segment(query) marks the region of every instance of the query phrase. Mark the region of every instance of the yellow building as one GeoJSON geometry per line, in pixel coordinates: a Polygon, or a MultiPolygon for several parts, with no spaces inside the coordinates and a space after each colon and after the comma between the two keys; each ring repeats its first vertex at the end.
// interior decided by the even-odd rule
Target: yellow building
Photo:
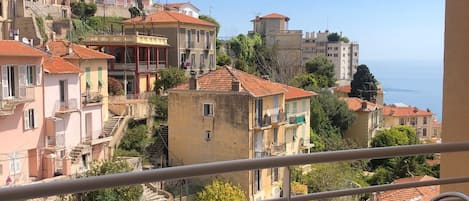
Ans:
{"type": "MultiPolygon", "coordinates": [[[[193,72],[188,83],[180,85],[168,91],[168,120],[169,132],[168,137],[169,163],[173,166],[228,160],[255,158],[299,153],[304,147],[308,148],[309,142],[301,148],[300,144],[302,133],[292,133],[293,129],[297,132],[302,128],[309,125],[309,108],[309,99],[313,93],[269,81],[229,67],[223,67],[197,78],[193,72]],[[286,96],[291,98],[286,101],[292,102],[288,120],[285,111],[286,96]],[[304,99],[308,106],[300,106],[295,113],[293,101],[298,101],[297,106],[302,104],[304,99]],[[294,90],[295,94],[286,95],[294,90]]],[[[236,184],[240,184],[250,200],[265,199],[279,196],[283,182],[283,168],[274,168],[252,171],[239,172],[220,175],[236,184]]],[[[302,139],[309,138],[309,131],[307,136],[302,139]]]]}
{"type": "Polygon", "coordinates": [[[410,126],[414,128],[418,137],[419,137],[420,141],[426,141],[431,139],[434,131],[433,128],[433,113],[429,110],[422,110],[416,107],[408,106],[406,105],[392,104],[384,107],[384,128],[390,128],[394,126],[402,125],[406,125],[410,126]]]}
{"type": "Polygon", "coordinates": [[[380,105],[354,97],[355,98],[342,98],[348,105],[349,109],[355,112],[356,118],[351,127],[346,130],[344,137],[351,139],[355,143],[362,147],[369,147],[372,139],[378,131],[382,128],[383,122],[383,107],[380,105]]]}

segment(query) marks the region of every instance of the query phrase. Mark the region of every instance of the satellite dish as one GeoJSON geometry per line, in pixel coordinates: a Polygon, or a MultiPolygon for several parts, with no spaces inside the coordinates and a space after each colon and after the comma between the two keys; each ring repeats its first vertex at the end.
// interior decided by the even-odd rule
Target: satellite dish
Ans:
{"type": "Polygon", "coordinates": [[[23,37],[22,40],[22,42],[29,45],[29,40],[25,37],[23,37]]]}

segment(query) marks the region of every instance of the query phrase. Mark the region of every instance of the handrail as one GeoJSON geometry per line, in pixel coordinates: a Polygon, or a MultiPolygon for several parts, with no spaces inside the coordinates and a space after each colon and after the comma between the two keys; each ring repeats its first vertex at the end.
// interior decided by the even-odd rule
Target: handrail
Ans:
{"type": "Polygon", "coordinates": [[[431,199],[431,201],[438,201],[442,200],[446,198],[460,198],[457,200],[469,201],[469,196],[467,196],[464,194],[457,192],[445,192],[447,193],[443,193],[431,199]]]}
{"type": "MultiPolygon", "coordinates": [[[[21,200],[47,196],[74,193],[83,192],[105,188],[145,183],[166,180],[178,179],[232,172],[279,167],[286,167],[297,165],[352,160],[385,158],[399,156],[406,156],[432,153],[469,151],[469,142],[453,142],[455,143],[433,144],[427,144],[376,148],[366,149],[357,149],[315,153],[250,159],[242,159],[207,163],[148,170],[139,172],[131,172],[100,176],[82,178],[48,183],[19,186],[4,188],[0,189],[0,200],[21,200]]],[[[459,182],[463,179],[469,182],[469,178],[446,178],[438,181],[445,182],[459,182]]],[[[298,196],[294,196],[292,200],[303,200],[298,196]]],[[[284,189],[288,195],[289,189],[284,189]]]]}
{"type": "Polygon", "coordinates": [[[117,121],[114,125],[109,134],[107,135],[111,136],[113,135],[115,130],[117,129],[120,124],[121,119],[122,121],[123,116],[126,111],[124,110],[120,115],[118,120],[117,121]]]}

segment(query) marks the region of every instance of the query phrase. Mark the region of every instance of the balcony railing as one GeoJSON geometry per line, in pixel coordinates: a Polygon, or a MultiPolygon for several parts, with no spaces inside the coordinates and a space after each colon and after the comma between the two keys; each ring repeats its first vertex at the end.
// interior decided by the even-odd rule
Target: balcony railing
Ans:
{"type": "Polygon", "coordinates": [[[76,111],[78,110],[78,101],[75,97],[74,99],[70,99],[63,101],[65,102],[59,101],[61,100],[56,101],[55,106],[55,112],[58,113],[66,113],[76,111]]]}
{"type": "Polygon", "coordinates": [[[91,92],[87,93],[84,93],[83,98],[83,103],[84,105],[100,103],[102,102],[103,97],[100,93],[96,92],[91,92]]]}
{"type": "Polygon", "coordinates": [[[280,143],[282,144],[272,145],[271,148],[271,155],[278,155],[282,154],[286,152],[286,143],[280,143]]]}
{"type": "Polygon", "coordinates": [[[286,113],[281,110],[276,114],[272,115],[272,124],[273,124],[277,125],[282,123],[286,123],[287,119],[286,113]]]}
{"type": "MultiPolygon", "coordinates": [[[[456,152],[469,151],[469,142],[454,142],[456,143],[434,144],[425,144],[406,146],[401,146],[374,148],[334,151],[284,156],[234,160],[190,165],[167,168],[155,169],[145,171],[122,173],[110,175],[74,179],[10,187],[0,189],[0,198],[3,200],[22,200],[48,196],[83,192],[106,188],[154,182],[168,180],[182,179],[194,177],[232,172],[253,170],[280,167],[286,167],[316,163],[320,163],[353,160],[386,158],[400,156],[405,156],[434,153],[456,152]]],[[[469,182],[469,177],[452,177],[435,180],[373,186],[359,188],[338,190],[304,195],[292,196],[290,186],[285,184],[283,197],[270,199],[267,201],[283,201],[292,200],[296,201],[305,200],[313,200],[350,195],[384,191],[413,187],[438,185],[469,182]]],[[[286,168],[286,174],[288,181],[290,176],[289,168],[286,168]]]]}
{"type": "Polygon", "coordinates": [[[195,42],[193,41],[186,41],[185,46],[186,50],[189,50],[195,47],[195,42]]]}
{"type": "Polygon", "coordinates": [[[61,133],[54,136],[47,136],[47,147],[61,148],[65,147],[65,134],[63,133],[61,133]]]}
{"type": "Polygon", "coordinates": [[[10,97],[2,99],[0,99],[0,116],[11,115],[13,114],[16,107],[19,104],[35,101],[35,87],[31,87],[27,86],[29,87],[20,87],[19,90],[18,96],[10,97]]]}
{"type": "Polygon", "coordinates": [[[167,39],[166,37],[156,36],[152,36],[144,35],[136,33],[135,35],[96,35],[86,36],[84,42],[85,44],[92,45],[109,45],[116,44],[123,45],[121,44],[131,45],[135,45],[140,44],[147,45],[164,46],[168,46],[167,39]]]}
{"type": "Polygon", "coordinates": [[[264,114],[264,116],[262,118],[256,117],[256,122],[255,120],[256,125],[255,123],[256,128],[262,128],[270,126],[272,122],[271,116],[267,114],[264,114]]]}
{"type": "Polygon", "coordinates": [[[304,117],[307,117],[303,114],[301,115],[293,115],[288,117],[289,121],[289,124],[299,124],[304,123],[306,122],[306,118],[304,117]]]}

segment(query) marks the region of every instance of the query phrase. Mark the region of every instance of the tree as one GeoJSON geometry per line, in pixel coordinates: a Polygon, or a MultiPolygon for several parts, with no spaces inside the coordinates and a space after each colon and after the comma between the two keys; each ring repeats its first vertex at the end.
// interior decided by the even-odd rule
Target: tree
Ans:
{"type": "Polygon", "coordinates": [[[203,187],[202,191],[201,191],[197,193],[197,200],[200,201],[243,201],[247,200],[246,197],[245,192],[240,189],[242,188],[238,185],[234,185],[229,182],[220,180],[218,179],[214,179],[211,183],[203,187]]]}
{"type": "Polygon", "coordinates": [[[97,8],[96,4],[92,3],[85,3],[84,0],[80,0],[82,1],[71,3],[71,12],[81,20],[84,22],[86,22],[89,17],[94,16],[97,10],[97,8]]]}
{"type": "Polygon", "coordinates": [[[217,56],[216,61],[218,66],[231,65],[231,58],[226,54],[220,53],[222,54],[217,54],[217,56]]]}
{"type": "Polygon", "coordinates": [[[353,79],[351,82],[351,92],[349,93],[349,97],[356,97],[372,102],[376,102],[377,88],[376,83],[377,85],[377,81],[366,65],[361,65],[357,67],[357,72],[353,75],[353,79]]]}
{"type": "Polygon", "coordinates": [[[371,144],[372,147],[385,147],[392,146],[407,145],[409,144],[409,140],[407,136],[404,132],[399,131],[398,129],[392,128],[380,132],[373,137],[371,144]]]}
{"type": "Polygon", "coordinates": [[[337,42],[339,41],[341,37],[338,33],[334,32],[334,33],[327,34],[329,35],[327,37],[329,42],[337,42]]]}
{"type": "Polygon", "coordinates": [[[220,29],[220,25],[219,22],[210,16],[206,15],[199,15],[199,19],[204,20],[213,24],[216,26],[216,35],[217,37],[220,29]]]}
{"type": "Polygon", "coordinates": [[[146,146],[150,143],[150,139],[148,135],[148,130],[146,125],[140,125],[133,128],[128,129],[122,139],[120,143],[119,148],[125,150],[130,151],[134,150],[143,155],[146,146]]]}
{"type": "Polygon", "coordinates": [[[166,90],[174,87],[181,83],[185,82],[187,79],[185,75],[185,71],[181,69],[173,67],[168,67],[170,68],[163,69],[158,71],[159,78],[155,82],[155,90],[157,90],[161,89],[166,90]]]}
{"type": "MultiPolygon", "coordinates": [[[[72,196],[77,200],[84,201],[93,201],[97,200],[110,201],[126,200],[131,201],[138,201],[143,193],[143,187],[140,185],[133,185],[129,186],[126,186],[111,188],[102,189],[94,191],[73,194],[72,196]]],[[[128,172],[133,171],[126,161],[118,160],[111,161],[105,160],[107,161],[96,161],[92,163],[90,169],[84,175],[84,177],[98,176],[112,174],[128,172]]]]}
{"type": "Polygon", "coordinates": [[[108,91],[109,95],[122,95],[124,94],[123,85],[120,81],[115,78],[111,77],[108,77],[108,91]]]}
{"type": "Polygon", "coordinates": [[[157,119],[165,121],[167,121],[168,115],[168,100],[167,96],[154,96],[150,98],[150,103],[153,105],[155,113],[157,119]]]}
{"type": "Polygon", "coordinates": [[[136,16],[140,16],[142,15],[142,11],[137,7],[133,6],[135,7],[131,7],[127,10],[130,12],[131,18],[138,17],[136,16]]]}
{"type": "Polygon", "coordinates": [[[317,76],[319,80],[323,80],[320,84],[322,88],[327,87],[331,87],[335,85],[335,81],[334,64],[325,57],[323,56],[319,56],[306,62],[305,66],[306,70],[307,73],[311,73],[317,76]]]}
{"type": "Polygon", "coordinates": [[[352,167],[351,162],[335,162],[331,163],[313,164],[311,166],[311,171],[302,179],[308,186],[310,192],[319,192],[335,190],[340,189],[358,187],[362,185],[357,185],[357,183],[362,183],[361,181],[361,169],[352,167]]]}

